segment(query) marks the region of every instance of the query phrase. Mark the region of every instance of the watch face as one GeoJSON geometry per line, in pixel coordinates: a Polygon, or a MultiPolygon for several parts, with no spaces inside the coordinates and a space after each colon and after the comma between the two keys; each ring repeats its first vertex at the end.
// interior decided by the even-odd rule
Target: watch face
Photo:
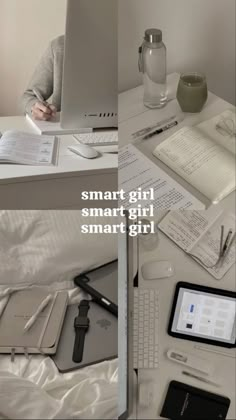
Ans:
{"type": "Polygon", "coordinates": [[[79,316],[75,318],[74,323],[74,327],[77,328],[88,328],[89,326],[89,319],[87,317],[83,317],[79,316]]]}

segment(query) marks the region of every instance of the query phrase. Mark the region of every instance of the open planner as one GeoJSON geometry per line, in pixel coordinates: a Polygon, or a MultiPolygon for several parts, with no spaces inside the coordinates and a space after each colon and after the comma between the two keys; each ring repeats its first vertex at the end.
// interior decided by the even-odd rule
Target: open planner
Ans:
{"type": "Polygon", "coordinates": [[[49,293],[43,289],[35,288],[24,290],[14,292],[8,297],[8,301],[0,318],[0,353],[32,353],[55,354],[56,352],[65,315],[68,301],[68,296],[67,292],[56,292],[52,297],[52,299],[46,308],[40,313],[35,322],[29,330],[24,330],[27,321],[35,314],[36,310],[49,293]]]}
{"type": "Polygon", "coordinates": [[[235,158],[235,110],[229,110],[213,118],[194,127],[183,127],[155,148],[153,154],[191,185],[208,198],[211,202],[216,203],[224,198],[236,189],[235,158]],[[233,127],[230,133],[230,127],[225,126],[225,122],[233,127]]]}
{"type": "Polygon", "coordinates": [[[0,133],[0,164],[3,163],[7,164],[11,163],[13,164],[36,165],[36,166],[40,165],[47,166],[56,165],[57,163],[59,145],[59,141],[57,137],[47,136],[43,136],[22,132],[15,130],[5,131],[2,137],[0,133]]]}
{"type": "Polygon", "coordinates": [[[217,279],[221,279],[235,262],[236,249],[235,240],[236,218],[234,214],[228,213],[221,211],[212,205],[207,211],[170,211],[162,220],[159,224],[159,229],[172,240],[182,249],[193,257],[199,263],[213,276],[217,279]],[[225,257],[221,263],[212,268],[208,268],[216,263],[219,255],[221,232],[221,226],[224,226],[224,241],[230,229],[232,230],[231,239],[232,242],[225,257]]]}

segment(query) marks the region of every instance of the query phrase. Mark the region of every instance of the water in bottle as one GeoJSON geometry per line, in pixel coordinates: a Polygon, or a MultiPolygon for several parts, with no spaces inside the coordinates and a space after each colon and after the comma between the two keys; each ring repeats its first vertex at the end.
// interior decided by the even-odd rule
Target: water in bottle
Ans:
{"type": "Polygon", "coordinates": [[[150,108],[160,108],[166,105],[167,99],[166,67],[166,48],[162,40],[162,32],[158,29],[149,29],[145,31],[145,35],[143,43],[139,50],[139,70],[143,73],[144,93],[144,105],[150,108]]]}

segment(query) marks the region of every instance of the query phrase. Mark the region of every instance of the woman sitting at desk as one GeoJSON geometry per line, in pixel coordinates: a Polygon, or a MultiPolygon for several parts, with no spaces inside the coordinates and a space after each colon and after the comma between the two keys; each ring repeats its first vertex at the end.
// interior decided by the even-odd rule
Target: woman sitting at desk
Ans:
{"type": "Polygon", "coordinates": [[[47,121],[55,117],[57,111],[59,112],[61,108],[62,72],[63,74],[64,44],[64,35],[59,37],[58,37],[52,41],[42,57],[27,88],[21,98],[21,107],[24,113],[32,114],[34,119],[47,121]],[[52,103],[51,105],[46,102],[52,95],[52,103]]]}

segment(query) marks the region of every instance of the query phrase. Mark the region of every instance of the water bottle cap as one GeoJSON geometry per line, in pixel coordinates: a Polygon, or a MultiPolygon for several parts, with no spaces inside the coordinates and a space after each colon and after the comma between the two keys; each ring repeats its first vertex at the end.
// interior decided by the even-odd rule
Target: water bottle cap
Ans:
{"type": "Polygon", "coordinates": [[[147,29],[145,32],[145,36],[144,38],[146,42],[153,43],[157,43],[162,41],[162,31],[158,29],[152,28],[151,29],[147,29]]]}

